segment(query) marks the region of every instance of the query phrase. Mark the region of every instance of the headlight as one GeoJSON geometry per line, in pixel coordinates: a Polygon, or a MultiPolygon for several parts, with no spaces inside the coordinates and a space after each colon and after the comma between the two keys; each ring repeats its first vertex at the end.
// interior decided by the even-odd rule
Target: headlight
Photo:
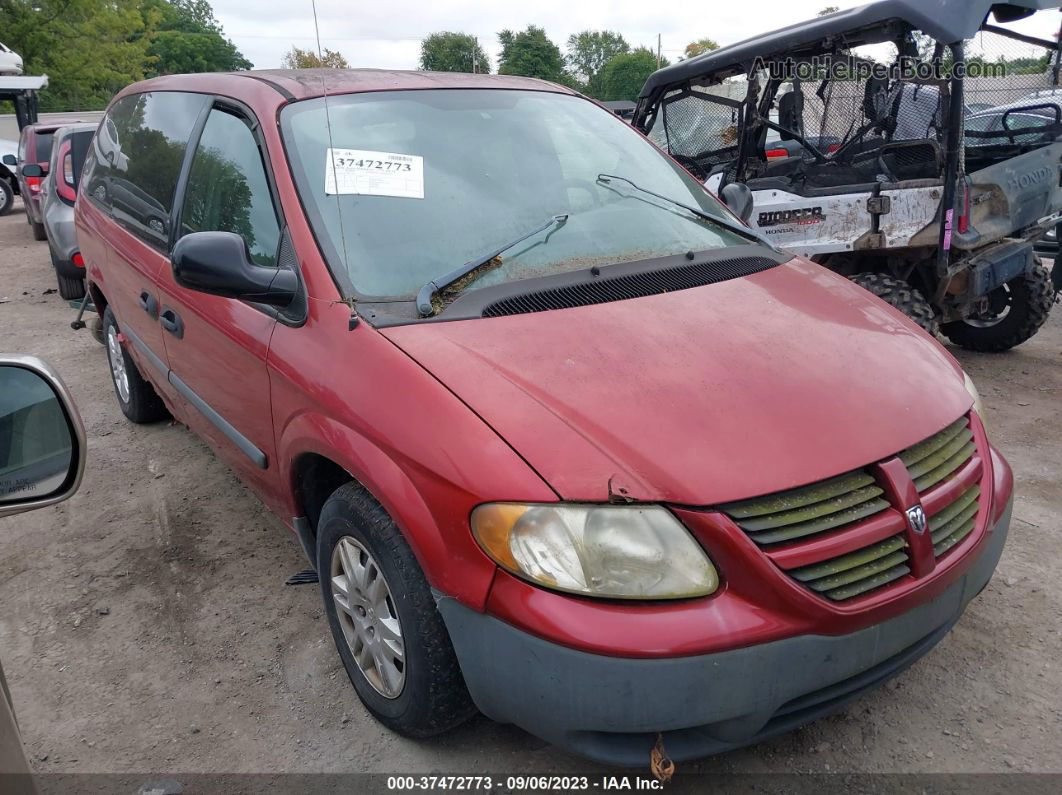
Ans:
{"type": "Polygon", "coordinates": [[[570,505],[497,503],[478,506],[471,515],[472,532],[486,553],[507,570],[534,583],[562,591],[604,597],[632,599],[669,599],[707,596],[719,587],[716,569],[683,525],[667,510],[659,506],[570,505]]]}
{"type": "Polygon", "coordinates": [[[964,372],[964,385],[967,391],[973,399],[973,409],[977,414],[987,432],[987,419],[985,413],[984,406],[976,387],[969,375],[964,372]]]}

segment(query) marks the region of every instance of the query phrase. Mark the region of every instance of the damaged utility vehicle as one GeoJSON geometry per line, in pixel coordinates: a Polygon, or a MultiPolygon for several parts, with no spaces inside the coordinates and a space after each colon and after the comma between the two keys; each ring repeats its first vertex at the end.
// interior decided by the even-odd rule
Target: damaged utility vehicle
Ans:
{"type": "Polygon", "coordinates": [[[1046,321],[1062,279],[1058,265],[1051,277],[1034,252],[1034,245],[1058,223],[1062,202],[1062,99],[1057,91],[1059,68],[1058,15],[1035,12],[1061,5],[1049,0],[947,2],[943,0],[885,0],[818,18],[683,61],[652,74],[643,87],[633,122],[717,194],[734,184],[747,186],[753,195],[750,222],[778,246],[810,258],[846,276],[906,313],[931,333],[939,331],[959,345],[981,351],[1004,351],[1029,339],[1046,321]],[[764,145],[774,135],[790,145],[783,150],[764,145]],[[1017,44],[1023,57],[1007,59],[1017,44]]]}

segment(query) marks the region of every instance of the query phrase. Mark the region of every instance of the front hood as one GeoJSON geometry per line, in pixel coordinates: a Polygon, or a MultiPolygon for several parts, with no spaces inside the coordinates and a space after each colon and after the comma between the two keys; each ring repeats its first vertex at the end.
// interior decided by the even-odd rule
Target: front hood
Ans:
{"type": "Polygon", "coordinates": [[[401,326],[381,331],[460,397],[507,441],[564,499],[596,501],[615,496],[702,506],[764,494],[823,479],[889,456],[937,432],[971,407],[959,366],[943,348],[902,315],[846,279],[805,260],[797,259],[758,274],[693,289],[599,305],[514,316],[401,326]]]}

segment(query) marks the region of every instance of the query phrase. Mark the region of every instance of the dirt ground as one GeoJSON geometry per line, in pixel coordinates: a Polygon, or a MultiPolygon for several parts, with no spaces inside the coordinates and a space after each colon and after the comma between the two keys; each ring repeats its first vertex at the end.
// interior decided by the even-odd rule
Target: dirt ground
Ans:
{"type": "MultiPolygon", "coordinates": [[[[34,353],[50,361],[68,382],[84,419],[89,439],[88,471],[79,495],[60,506],[0,521],[0,651],[32,764],[40,772],[270,773],[297,772],[616,773],[566,754],[514,728],[478,718],[447,736],[425,742],[396,737],[372,721],[355,696],[332,644],[316,586],[285,587],[284,578],[306,566],[297,543],[197,438],[180,425],[134,426],[123,418],[114,397],[103,350],[88,333],[69,329],[75,311],[58,297],[45,243],[34,243],[20,206],[0,221],[0,351],[34,353]]],[[[1062,306],[1039,336],[1011,353],[993,356],[954,351],[981,389],[990,435],[1014,465],[1017,493],[1010,539],[995,578],[939,647],[904,674],[839,714],[758,746],[680,767],[680,772],[1062,772],[1062,595],[1054,586],[1062,568],[1059,516],[1062,505],[1062,306]]]]}

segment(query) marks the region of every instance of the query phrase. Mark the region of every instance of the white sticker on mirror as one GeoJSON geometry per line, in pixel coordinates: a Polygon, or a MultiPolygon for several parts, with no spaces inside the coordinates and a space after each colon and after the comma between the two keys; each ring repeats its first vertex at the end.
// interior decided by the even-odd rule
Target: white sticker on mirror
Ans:
{"type": "Polygon", "coordinates": [[[423,160],[421,156],[342,148],[327,148],[326,156],[325,193],[331,195],[359,194],[424,199],[424,181],[423,160]]]}

